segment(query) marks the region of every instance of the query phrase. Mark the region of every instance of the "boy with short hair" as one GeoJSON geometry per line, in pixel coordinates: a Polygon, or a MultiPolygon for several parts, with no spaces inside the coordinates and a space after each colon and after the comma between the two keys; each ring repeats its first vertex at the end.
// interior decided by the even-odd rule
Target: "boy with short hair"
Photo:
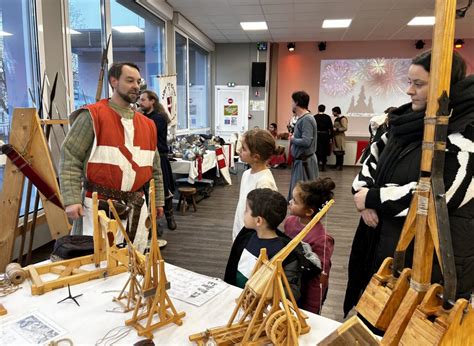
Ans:
{"type": "MultiPolygon", "coordinates": [[[[224,279],[228,283],[243,288],[250,277],[260,254],[260,249],[266,248],[269,260],[292,240],[277,229],[281,222],[285,219],[287,210],[287,202],[284,196],[278,192],[268,188],[262,188],[253,190],[247,194],[246,207],[244,217],[244,226],[234,241],[228,261],[224,279]]],[[[295,299],[298,299],[300,295],[301,277],[302,273],[298,261],[297,255],[293,252],[283,261],[283,267],[295,299]]]]}

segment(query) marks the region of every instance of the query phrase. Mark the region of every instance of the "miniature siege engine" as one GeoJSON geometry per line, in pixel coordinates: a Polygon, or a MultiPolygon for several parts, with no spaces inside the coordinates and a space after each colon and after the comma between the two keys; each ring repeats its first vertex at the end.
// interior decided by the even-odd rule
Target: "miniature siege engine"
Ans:
{"type": "MultiPolygon", "coordinates": [[[[183,323],[182,319],[186,314],[183,312],[177,312],[166,290],[169,288],[169,283],[166,278],[164,267],[165,264],[158,246],[156,223],[156,213],[154,181],[150,180],[150,201],[151,229],[152,235],[149,253],[144,256],[136,250],[127,235],[123,225],[119,222],[118,224],[128,245],[130,255],[129,258],[129,266],[130,276],[120,294],[114,301],[118,302],[123,306],[125,311],[133,310],[133,314],[131,318],[124,323],[136,329],[139,336],[144,336],[152,340],[154,330],[169,324],[174,323],[180,327],[183,323]],[[144,278],[141,284],[138,276],[144,278]],[[121,300],[126,300],[126,304],[122,303],[121,300]],[[125,291],[128,286],[128,292],[125,291]]],[[[108,204],[117,221],[119,217],[111,200],[109,200],[108,204]]]]}
{"type": "Polygon", "coordinates": [[[128,261],[127,248],[119,249],[114,242],[117,231],[117,222],[108,218],[103,210],[98,211],[98,203],[97,194],[93,193],[93,199],[94,233],[93,239],[94,243],[94,254],[40,265],[31,265],[25,268],[31,281],[31,291],[32,295],[40,295],[55,289],[77,284],[91,280],[119,274],[127,271],[128,261]],[[58,277],[51,280],[45,281],[40,277],[45,274],[54,274],[58,277]],[[81,267],[94,264],[95,268],[89,270],[81,267]],[[101,264],[102,260],[106,262],[105,266],[101,264]]]}
{"type": "Polygon", "coordinates": [[[220,345],[242,344],[247,345],[262,345],[270,343],[277,345],[298,345],[298,338],[300,334],[304,334],[310,332],[310,327],[306,322],[307,317],[298,308],[282,266],[284,260],[326,213],[335,201],[331,200],[314,217],[297,236],[293,239],[269,261],[265,249],[261,249],[260,255],[251,276],[239,298],[227,325],[209,329],[204,332],[189,336],[189,340],[201,345],[215,344],[220,345]],[[243,312],[238,316],[239,311],[243,312]]]}

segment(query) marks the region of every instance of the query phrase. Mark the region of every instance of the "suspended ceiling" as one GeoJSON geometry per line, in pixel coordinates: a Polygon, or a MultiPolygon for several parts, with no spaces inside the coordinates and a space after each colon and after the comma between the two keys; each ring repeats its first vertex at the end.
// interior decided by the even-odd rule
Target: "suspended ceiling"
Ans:
{"type": "MultiPolygon", "coordinates": [[[[268,41],[274,42],[291,41],[352,41],[375,40],[407,40],[430,39],[432,35],[432,26],[409,26],[405,25],[415,16],[434,16],[434,0],[166,0],[172,7],[183,15],[212,40],[217,43],[230,43],[268,41]],[[349,28],[341,29],[322,29],[322,23],[324,19],[344,19],[351,18],[352,22],[349,28]],[[244,32],[240,26],[240,21],[267,21],[268,31],[244,32]]],[[[467,12],[466,18],[456,20],[456,38],[474,38],[474,5],[467,12]]],[[[458,8],[465,6],[469,0],[458,0],[458,8]]]]}

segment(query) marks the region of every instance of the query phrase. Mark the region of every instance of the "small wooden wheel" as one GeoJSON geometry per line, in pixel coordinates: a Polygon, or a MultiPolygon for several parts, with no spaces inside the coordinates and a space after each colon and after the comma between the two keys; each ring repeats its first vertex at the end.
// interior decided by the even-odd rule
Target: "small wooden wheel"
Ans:
{"type": "MultiPolygon", "coordinates": [[[[291,338],[291,334],[290,336],[289,333],[288,316],[282,310],[283,315],[276,319],[271,329],[270,338],[274,345],[284,345],[288,344],[287,338],[291,338]]],[[[297,318],[292,314],[291,317],[296,333],[296,338],[300,335],[301,330],[301,326],[297,318]]],[[[294,344],[297,340],[290,340],[289,344],[294,344]]]]}
{"type": "Polygon", "coordinates": [[[279,310],[275,312],[268,318],[265,328],[265,329],[267,337],[271,338],[271,331],[277,319],[278,319],[285,314],[284,310],[279,310]]]}

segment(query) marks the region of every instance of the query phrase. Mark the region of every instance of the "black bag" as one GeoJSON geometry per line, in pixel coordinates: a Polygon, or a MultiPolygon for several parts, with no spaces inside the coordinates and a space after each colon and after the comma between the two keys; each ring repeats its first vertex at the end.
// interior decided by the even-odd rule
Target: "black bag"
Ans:
{"type": "Polygon", "coordinates": [[[53,251],[50,257],[53,262],[61,260],[84,256],[89,255],[94,253],[94,249],[93,236],[81,235],[68,235],[63,237],[56,240],[53,251]]]}

